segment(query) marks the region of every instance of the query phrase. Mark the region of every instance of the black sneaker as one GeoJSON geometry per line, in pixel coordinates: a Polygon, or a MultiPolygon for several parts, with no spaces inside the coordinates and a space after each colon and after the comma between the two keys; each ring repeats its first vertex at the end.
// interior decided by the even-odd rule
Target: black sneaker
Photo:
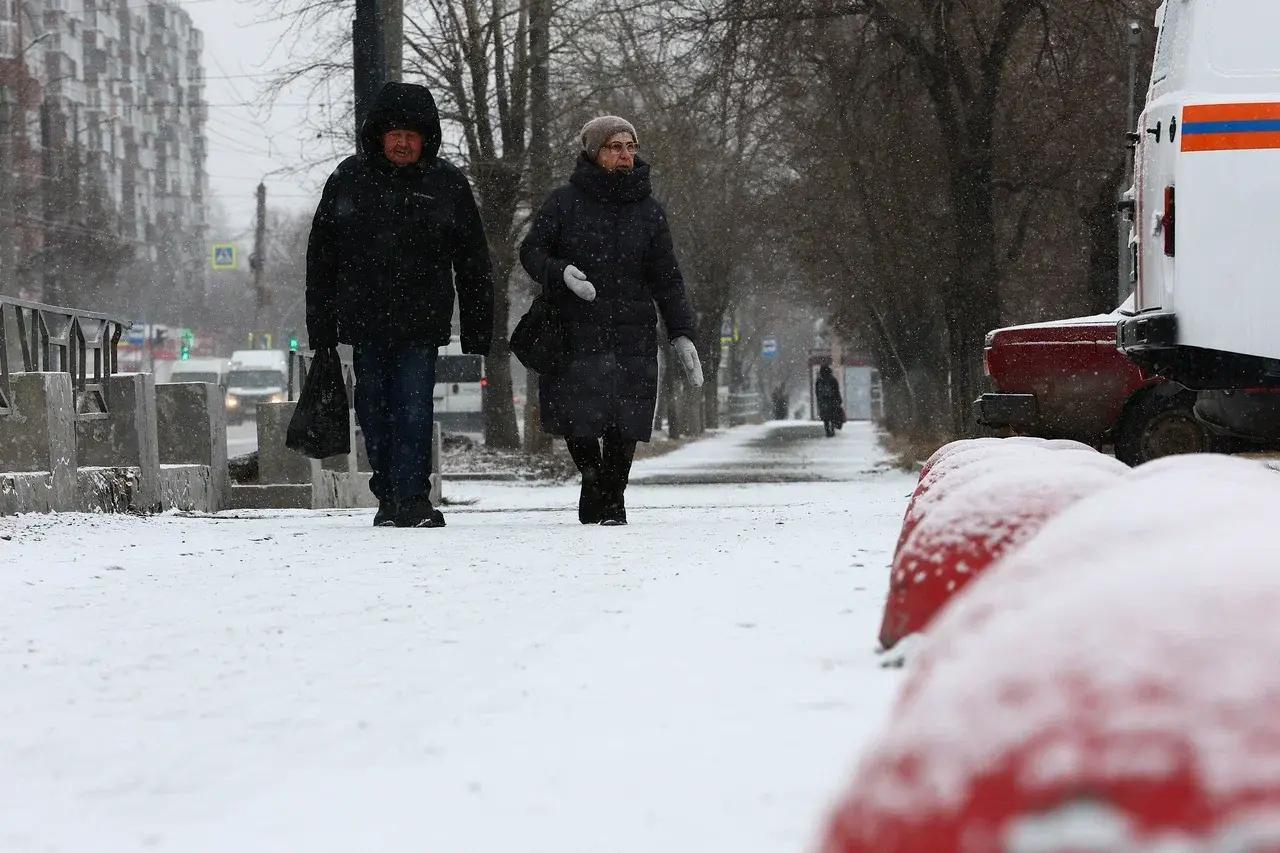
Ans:
{"type": "Polygon", "coordinates": [[[434,508],[427,497],[418,497],[400,504],[396,517],[396,526],[402,528],[440,528],[446,526],[443,514],[434,508]]]}
{"type": "Polygon", "coordinates": [[[380,500],[378,509],[373,522],[374,527],[392,527],[396,526],[397,507],[394,501],[386,500],[380,500]]]}
{"type": "Polygon", "coordinates": [[[604,496],[599,484],[599,469],[589,468],[582,472],[582,481],[579,505],[579,519],[582,525],[592,525],[601,523],[604,517],[602,512],[604,496]]]}

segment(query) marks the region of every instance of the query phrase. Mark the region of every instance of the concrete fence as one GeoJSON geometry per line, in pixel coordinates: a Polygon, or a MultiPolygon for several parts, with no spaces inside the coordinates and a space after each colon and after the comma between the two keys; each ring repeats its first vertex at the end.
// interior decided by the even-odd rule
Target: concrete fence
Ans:
{"type": "Polygon", "coordinates": [[[117,345],[130,322],[110,315],[58,307],[0,296],[0,514],[70,511],[150,513],[168,509],[217,511],[229,502],[223,393],[217,386],[156,386],[150,374],[117,374],[117,345]]]}
{"type": "MultiPolygon", "coordinates": [[[[231,483],[228,467],[225,390],[209,383],[156,384],[151,374],[117,374],[116,346],[130,323],[119,318],[0,297],[0,515],[30,512],[132,512],[146,514],[170,510],[210,512],[239,508],[352,508],[378,505],[369,488],[371,472],[353,411],[350,418],[351,452],[325,460],[311,460],[286,448],[284,439],[297,402],[265,403],[258,410],[258,477],[253,483],[231,483]]],[[[440,426],[435,425],[431,500],[441,503],[440,426]]],[[[294,375],[304,380],[310,356],[294,353],[290,366],[291,398],[294,375]]],[[[345,367],[350,405],[353,379],[348,358],[345,367]]]]}

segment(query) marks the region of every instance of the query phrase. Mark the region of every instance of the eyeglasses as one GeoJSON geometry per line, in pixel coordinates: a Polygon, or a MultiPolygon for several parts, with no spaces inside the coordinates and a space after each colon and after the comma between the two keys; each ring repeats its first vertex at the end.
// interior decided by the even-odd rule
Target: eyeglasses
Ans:
{"type": "Polygon", "coordinates": [[[634,142],[624,143],[620,141],[616,141],[603,145],[601,150],[607,150],[616,155],[620,155],[625,152],[634,155],[639,151],[639,144],[634,142]]]}

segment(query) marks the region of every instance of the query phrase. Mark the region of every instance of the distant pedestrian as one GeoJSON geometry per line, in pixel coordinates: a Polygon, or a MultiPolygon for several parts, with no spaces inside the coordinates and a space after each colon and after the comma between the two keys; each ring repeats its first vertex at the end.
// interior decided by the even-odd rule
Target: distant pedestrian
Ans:
{"type": "Polygon", "coordinates": [[[824,364],[820,369],[815,385],[815,393],[819,416],[823,423],[826,436],[833,437],[836,429],[843,428],[845,417],[839,384],[831,369],[830,365],[824,364]]]}
{"type": "Polygon", "coordinates": [[[310,347],[317,349],[353,344],[357,412],[373,472],[371,488],[379,500],[375,526],[443,527],[445,518],[430,502],[430,469],[437,348],[450,343],[455,288],[460,308],[462,350],[469,354],[488,355],[493,327],[493,283],[487,242],[472,191],[462,171],[437,156],[443,138],[437,108],[429,91],[422,86],[391,82],[381,88],[359,133],[358,153],[342,162],[327,182],[313,222],[307,254],[307,322],[310,347]]]}
{"type": "Polygon", "coordinates": [[[699,388],[704,380],[695,344],[695,320],[676,259],[665,211],[652,197],[649,165],[638,157],[639,137],[632,123],[611,115],[588,121],[580,135],[582,150],[569,183],[552,192],[542,207],[521,247],[522,265],[559,309],[567,331],[568,366],[558,375],[540,377],[542,427],[550,434],[563,436],[583,478],[578,517],[583,524],[626,525],[625,494],[637,442],[651,439],[657,393],[657,319],[660,314],[690,383],[699,388]]]}

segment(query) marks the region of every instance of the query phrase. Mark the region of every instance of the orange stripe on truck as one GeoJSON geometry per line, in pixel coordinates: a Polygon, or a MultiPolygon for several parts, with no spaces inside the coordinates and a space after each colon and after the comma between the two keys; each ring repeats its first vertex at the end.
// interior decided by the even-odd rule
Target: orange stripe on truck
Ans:
{"type": "Polygon", "coordinates": [[[1187,105],[1183,108],[1183,123],[1280,119],[1280,103],[1245,103],[1236,104],[1187,105]]]}
{"type": "Polygon", "coordinates": [[[1259,150],[1264,149],[1280,149],[1280,132],[1268,132],[1266,133],[1238,133],[1194,135],[1184,134],[1182,138],[1182,151],[1187,152],[1259,150]]]}

